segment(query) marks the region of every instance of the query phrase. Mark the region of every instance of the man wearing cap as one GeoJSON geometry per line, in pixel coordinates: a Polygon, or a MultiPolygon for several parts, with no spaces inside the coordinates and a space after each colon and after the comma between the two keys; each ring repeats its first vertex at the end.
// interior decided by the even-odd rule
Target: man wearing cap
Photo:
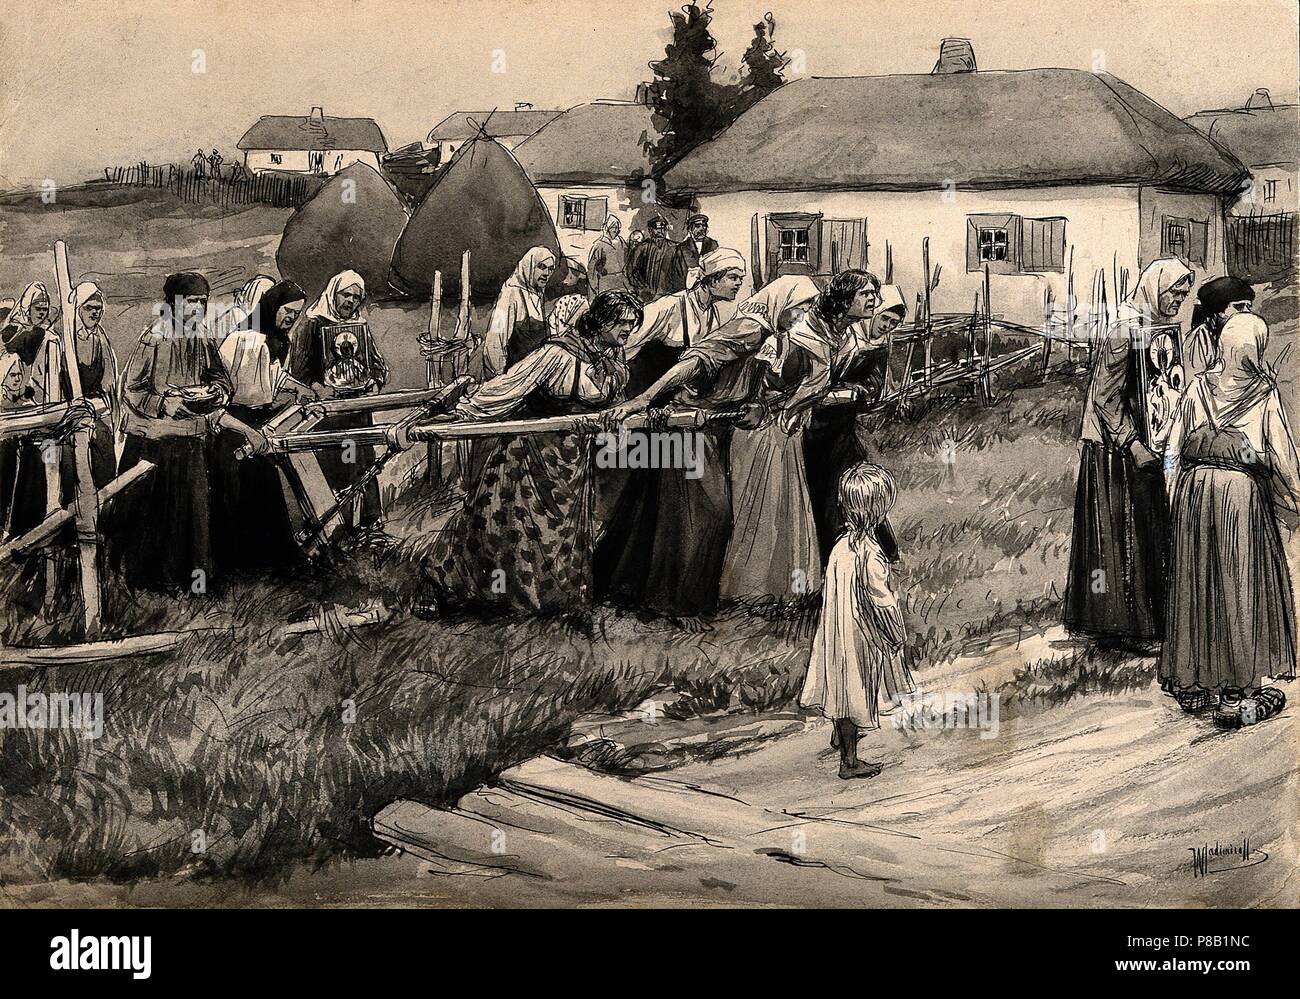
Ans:
{"type": "Polygon", "coordinates": [[[649,303],[677,289],[671,287],[676,245],[667,239],[668,222],[663,216],[655,215],[648,223],[649,237],[635,247],[630,257],[627,270],[633,289],[641,298],[644,303],[649,303]]]}
{"type": "Polygon", "coordinates": [[[709,218],[702,214],[694,214],[686,222],[687,238],[676,244],[673,266],[671,291],[683,290],[686,286],[686,277],[690,270],[699,266],[699,262],[704,255],[718,249],[719,244],[708,235],[709,218]]]}

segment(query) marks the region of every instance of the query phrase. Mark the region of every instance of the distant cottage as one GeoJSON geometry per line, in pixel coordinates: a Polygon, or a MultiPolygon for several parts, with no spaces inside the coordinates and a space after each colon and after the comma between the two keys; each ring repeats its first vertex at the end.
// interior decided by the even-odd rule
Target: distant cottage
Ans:
{"type": "Polygon", "coordinates": [[[668,189],[689,195],[721,244],[748,251],[755,287],[781,274],[827,275],[851,266],[883,271],[886,241],[892,248],[894,279],[912,302],[923,285],[920,243],[929,236],[932,262],[943,266],[934,311],[968,310],[988,265],[996,311],[1027,322],[1040,314],[1049,285],[1057,302],[1066,299],[1067,269],[1073,268],[1076,289],[1088,289],[1096,272],[1128,268],[1131,285],[1141,267],[1159,255],[1179,256],[1197,270],[1198,280],[1225,273],[1225,209],[1247,186],[1248,174],[1238,159],[1168,111],[1115,77],[1076,70],[978,71],[968,41],[949,39],[932,73],[858,78],[808,78],[789,83],[757,103],[719,136],[683,157],[663,178],[668,189]]]}
{"type": "Polygon", "coordinates": [[[362,162],[378,171],[381,157],[387,152],[387,143],[376,121],[370,118],[325,117],[322,107],[313,107],[309,116],[262,116],[240,139],[236,147],[244,153],[244,166],[252,173],[273,172],[304,174],[333,175],[356,162],[362,162]]]}
{"type": "Polygon", "coordinates": [[[1227,148],[1251,170],[1252,186],[1232,208],[1233,213],[1244,215],[1263,212],[1295,212],[1300,210],[1300,191],[1297,184],[1297,174],[1300,169],[1300,104],[1274,104],[1268,90],[1262,88],[1255,91],[1243,107],[1202,111],[1187,118],[1187,122],[1227,148]]]}
{"type": "Polygon", "coordinates": [[[558,111],[534,110],[530,104],[516,104],[514,111],[462,111],[453,113],[433,127],[427,136],[426,145],[438,150],[438,163],[446,164],[464,142],[483,131],[508,149],[514,148],[562,113],[558,111]]]}

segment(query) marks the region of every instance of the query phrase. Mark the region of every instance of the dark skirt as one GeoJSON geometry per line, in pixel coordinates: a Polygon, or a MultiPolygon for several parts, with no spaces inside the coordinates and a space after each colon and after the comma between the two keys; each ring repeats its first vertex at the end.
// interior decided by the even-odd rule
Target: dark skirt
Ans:
{"type": "MultiPolygon", "coordinates": [[[[329,449],[316,452],[323,476],[336,494],[356,482],[376,459],[374,447],[369,445],[341,446],[337,449],[329,449]]],[[[355,525],[362,528],[373,526],[382,519],[379,482],[376,476],[362,490],[359,515],[355,525]]],[[[368,413],[334,415],[321,421],[315,429],[319,431],[334,431],[374,427],[373,417],[368,413]]]]}
{"type": "Polygon", "coordinates": [[[120,474],[144,459],[156,465],[152,472],[120,494],[105,528],[109,566],[121,572],[130,586],[162,592],[212,593],[217,576],[210,531],[209,441],[202,437],[175,437],[156,440],[128,434],[121,459],[120,474]]]}
{"type": "Polygon", "coordinates": [[[731,487],[728,468],[730,428],[709,428],[696,432],[699,440],[696,472],[681,468],[637,469],[627,472],[627,480],[615,504],[596,553],[595,574],[597,593],[600,597],[633,604],[672,616],[692,616],[714,612],[718,606],[721,578],[732,527],[731,487]]]}
{"type": "Polygon", "coordinates": [[[1166,689],[1201,688],[1219,692],[1225,687],[1255,688],[1263,676],[1294,676],[1296,668],[1294,629],[1295,610],[1285,553],[1265,481],[1247,471],[1194,465],[1179,473],[1172,506],[1171,572],[1166,635],[1159,664],[1159,675],[1166,689]]]}
{"type": "Polygon", "coordinates": [[[589,468],[590,435],[574,433],[556,433],[487,438],[475,442],[471,465],[479,471],[467,477],[468,491],[462,506],[439,533],[424,566],[425,580],[443,603],[527,611],[580,609],[590,604],[592,560],[592,496],[589,468]]]}
{"type": "Polygon", "coordinates": [[[1069,632],[1103,639],[1148,641],[1159,640],[1164,634],[1167,571],[1169,560],[1169,508],[1161,465],[1139,468],[1129,453],[1108,448],[1097,442],[1083,441],[1077,486],[1071,551],[1065,601],[1064,623],[1069,632]]]}
{"type": "MultiPolygon", "coordinates": [[[[839,505],[838,486],[843,474],[858,463],[871,460],[871,456],[858,435],[855,414],[831,419],[817,420],[805,431],[803,440],[806,478],[815,522],[822,565],[826,566],[832,550],[844,530],[844,522],[839,505]]],[[[887,518],[876,528],[875,537],[887,562],[896,562],[899,557],[897,541],[887,518]]]]}
{"type": "MultiPolygon", "coordinates": [[[[290,516],[288,493],[279,468],[279,459],[273,455],[260,455],[239,459],[237,455],[247,442],[242,435],[224,427],[214,441],[211,474],[213,504],[211,533],[218,565],[222,573],[294,570],[304,561],[303,551],[294,538],[295,529],[290,516]]],[[[230,413],[250,426],[261,427],[277,410],[273,407],[248,408],[231,406],[230,413]]]]}

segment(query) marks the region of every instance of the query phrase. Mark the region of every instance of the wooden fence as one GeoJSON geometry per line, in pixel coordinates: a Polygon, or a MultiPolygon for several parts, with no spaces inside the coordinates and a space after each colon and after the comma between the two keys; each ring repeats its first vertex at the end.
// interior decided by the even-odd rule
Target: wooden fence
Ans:
{"type": "Polygon", "coordinates": [[[289,208],[299,207],[319,189],[323,180],[315,176],[294,176],[271,173],[244,174],[234,177],[215,177],[171,164],[155,165],[142,162],[134,165],[104,168],[105,178],[112,185],[126,187],[167,189],[186,202],[226,206],[258,203],[289,208]]]}
{"type": "Polygon", "coordinates": [[[1271,280],[1282,275],[1295,266],[1297,213],[1278,213],[1265,215],[1229,216],[1227,220],[1227,269],[1229,274],[1254,283],[1271,280]]]}

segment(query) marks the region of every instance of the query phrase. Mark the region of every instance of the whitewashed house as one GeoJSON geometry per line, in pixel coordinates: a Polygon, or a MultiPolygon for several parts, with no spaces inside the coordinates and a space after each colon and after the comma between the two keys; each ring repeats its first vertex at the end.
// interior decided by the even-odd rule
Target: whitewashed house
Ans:
{"type": "Polygon", "coordinates": [[[709,216],[711,236],[748,254],[755,287],[785,272],[823,275],[854,266],[884,274],[887,242],[892,250],[893,276],[911,305],[923,286],[922,240],[928,236],[931,263],[943,268],[932,306],[935,312],[970,311],[988,263],[994,312],[1018,321],[1039,322],[1047,287],[1063,302],[1070,268],[1077,297],[1086,298],[1096,272],[1127,268],[1131,287],[1141,267],[1161,254],[1182,256],[1202,278],[1224,274],[1224,210],[1247,185],[1244,165],[1174,115],[1113,76],[1073,70],[976,71],[969,45],[949,44],[931,74],[796,80],[761,100],[715,139],[696,148],[665,174],[665,184],[709,216]]]}
{"type": "Polygon", "coordinates": [[[370,118],[346,118],[325,116],[321,107],[313,107],[309,116],[262,116],[240,139],[236,147],[243,152],[245,168],[254,173],[271,172],[297,174],[333,175],[356,162],[362,162],[378,171],[381,158],[387,151],[387,143],[376,121],[370,118]]]}
{"type": "Polygon", "coordinates": [[[1274,104],[1268,89],[1259,88],[1241,108],[1201,111],[1185,120],[1228,149],[1250,169],[1252,180],[1251,188],[1232,208],[1232,213],[1244,215],[1300,211],[1300,104],[1274,104]]]}
{"type": "MultiPolygon", "coordinates": [[[[624,238],[655,208],[654,188],[642,179],[650,172],[645,146],[647,140],[655,137],[649,108],[644,103],[603,101],[580,105],[560,115],[513,150],[550,211],[564,252],[584,262],[608,215],[615,215],[622,221],[624,238]]],[[[664,211],[665,217],[681,214],[664,211]]]]}
{"type": "Polygon", "coordinates": [[[478,135],[482,131],[508,149],[514,148],[562,113],[555,110],[538,110],[527,104],[516,104],[514,111],[459,111],[448,116],[433,127],[426,138],[426,148],[437,148],[439,164],[446,164],[465,141],[478,135]]]}

